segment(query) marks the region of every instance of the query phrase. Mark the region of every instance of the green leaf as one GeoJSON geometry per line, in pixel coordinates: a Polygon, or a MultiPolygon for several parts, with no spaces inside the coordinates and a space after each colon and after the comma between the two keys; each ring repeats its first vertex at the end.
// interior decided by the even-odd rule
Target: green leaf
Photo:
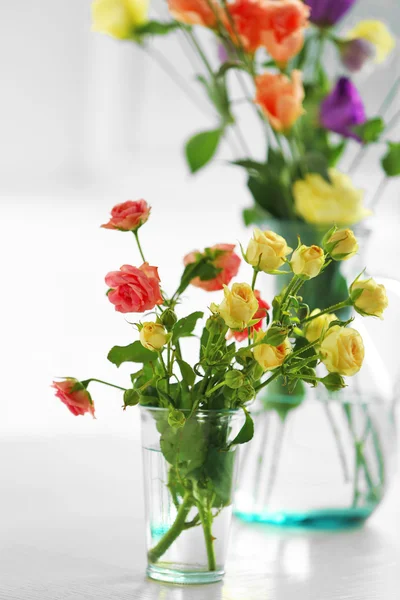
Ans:
{"type": "Polygon", "coordinates": [[[243,444],[249,442],[253,438],[254,434],[254,423],[252,418],[249,412],[243,406],[243,410],[245,414],[245,422],[238,434],[235,438],[230,445],[243,444]]]}
{"type": "Polygon", "coordinates": [[[382,160],[382,166],[385,172],[388,177],[395,177],[400,175],[400,143],[388,142],[388,152],[382,160]]]}
{"type": "Polygon", "coordinates": [[[288,329],[276,325],[272,325],[268,330],[262,341],[262,343],[268,344],[272,346],[276,347],[284,342],[288,335],[288,329]]]}
{"type": "Polygon", "coordinates": [[[250,175],[247,185],[257,205],[269,213],[270,215],[279,219],[291,219],[293,214],[293,200],[289,186],[283,179],[283,172],[270,171],[263,180],[257,176],[250,175]]]}
{"type": "Polygon", "coordinates": [[[111,349],[107,357],[109,361],[119,367],[123,363],[128,362],[141,363],[145,364],[153,361],[157,361],[158,356],[157,353],[150,351],[143,347],[139,341],[137,341],[125,347],[115,346],[111,349]]]}
{"type": "Polygon", "coordinates": [[[224,452],[215,447],[211,446],[207,454],[207,458],[204,467],[206,473],[212,482],[212,487],[217,497],[217,501],[214,500],[214,506],[216,507],[228,505],[231,503],[233,483],[233,476],[235,460],[235,452],[224,452]]]}
{"type": "Polygon", "coordinates": [[[259,225],[266,221],[267,213],[260,207],[255,205],[253,208],[244,209],[242,213],[244,224],[247,226],[254,224],[259,225]]]}
{"type": "Polygon", "coordinates": [[[124,405],[127,406],[134,406],[138,404],[140,400],[140,394],[137,390],[133,389],[129,389],[124,392],[124,405]]]}
{"type": "Polygon", "coordinates": [[[168,462],[173,465],[180,465],[180,474],[186,474],[201,466],[205,461],[207,449],[207,440],[203,425],[192,418],[187,420],[182,428],[178,429],[169,427],[165,429],[160,439],[160,445],[162,453],[168,462]]]}
{"type": "Polygon", "coordinates": [[[364,124],[353,127],[353,131],[359,136],[364,144],[374,143],[378,142],[381,136],[385,129],[385,123],[381,117],[376,117],[365,122],[364,124]]]}
{"type": "Polygon", "coordinates": [[[140,26],[135,28],[135,37],[142,38],[146,36],[162,36],[167,34],[177,29],[181,28],[181,24],[176,21],[166,22],[161,22],[154,20],[152,20],[140,26]]]}
{"type": "Polygon", "coordinates": [[[329,167],[327,159],[325,155],[315,152],[310,152],[305,154],[302,158],[298,160],[294,167],[294,172],[293,174],[295,178],[299,179],[303,178],[306,174],[310,173],[314,174],[318,174],[329,183],[331,182],[328,172],[328,167],[329,167]]]}
{"type": "Polygon", "coordinates": [[[216,77],[219,78],[224,77],[228,71],[234,69],[247,71],[247,69],[244,64],[240,62],[230,61],[229,62],[225,62],[216,73],[216,77]]]}
{"type": "Polygon", "coordinates": [[[178,359],[177,361],[182,377],[184,381],[187,385],[191,386],[195,383],[196,376],[191,366],[186,362],[182,360],[178,359]]]}
{"type": "Polygon", "coordinates": [[[348,140],[343,140],[343,141],[336,145],[330,145],[327,151],[327,154],[329,167],[335,167],[343,154],[344,150],[346,149],[347,143],[348,140]]]}
{"type": "Polygon", "coordinates": [[[175,343],[179,339],[183,337],[187,337],[191,335],[196,325],[198,320],[204,316],[204,313],[199,311],[193,313],[190,315],[179,320],[174,326],[172,332],[172,342],[175,343]]]}
{"type": "Polygon", "coordinates": [[[192,137],[187,143],[185,149],[186,157],[191,173],[195,173],[202,168],[212,159],[216,152],[222,136],[223,132],[224,131],[220,128],[199,133],[192,137]]]}
{"type": "MultiPolygon", "coordinates": [[[[317,366],[317,354],[314,347],[311,347],[306,350],[300,354],[300,358],[310,358],[315,356],[315,360],[310,362],[307,366],[314,368],[317,366]]],[[[308,340],[304,337],[297,337],[294,349],[295,351],[299,350],[303,348],[309,344],[308,340]]],[[[290,359],[290,354],[289,357],[290,359]]]]}

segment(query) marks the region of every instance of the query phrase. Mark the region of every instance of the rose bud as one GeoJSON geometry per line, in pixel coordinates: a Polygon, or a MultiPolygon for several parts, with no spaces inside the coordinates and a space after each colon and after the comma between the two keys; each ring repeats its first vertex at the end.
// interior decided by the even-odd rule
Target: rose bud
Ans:
{"type": "Polygon", "coordinates": [[[352,41],[363,42],[373,47],[373,52],[374,62],[378,64],[383,63],[395,47],[396,43],[395,39],[385,24],[378,20],[365,20],[358,23],[346,36],[352,41]]]}
{"type": "Polygon", "coordinates": [[[348,260],[356,254],[359,248],[358,242],[352,230],[348,229],[342,229],[334,232],[329,238],[326,245],[326,249],[332,258],[336,261],[348,260]]]}
{"type": "Polygon", "coordinates": [[[374,316],[383,319],[383,312],[388,306],[388,299],[384,285],[380,284],[377,284],[373,277],[366,280],[357,280],[350,286],[350,294],[355,298],[353,301],[353,306],[358,313],[364,316],[374,316]],[[355,294],[358,290],[362,290],[361,295],[355,294]]]}
{"type": "Polygon", "coordinates": [[[323,363],[330,372],[346,376],[353,376],[361,369],[364,358],[364,347],[361,335],[355,330],[351,328],[345,328],[338,326],[332,326],[328,331],[320,347],[320,353],[323,363]]]}
{"type": "MultiPolygon", "coordinates": [[[[325,313],[320,316],[315,318],[308,323],[306,325],[304,333],[307,341],[311,343],[316,341],[322,337],[328,330],[330,323],[338,319],[335,314],[329,314],[325,313]]],[[[313,316],[320,313],[320,309],[316,309],[310,314],[313,316]]]]}
{"type": "Polygon", "coordinates": [[[224,289],[224,299],[219,306],[212,304],[211,308],[212,312],[220,315],[230,329],[242,331],[245,327],[249,325],[259,307],[258,301],[253,291],[249,285],[245,283],[234,283],[231,290],[225,286],[224,289]]]}
{"type": "Polygon", "coordinates": [[[310,9],[302,1],[296,0],[281,0],[278,2],[274,1],[264,2],[260,2],[260,5],[265,7],[267,25],[261,33],[261,40],[268,53],[278,64],[283,65],[299,53],[303,46],[304,42],[304,34],[305,28],[309,25],[308,20],[310,9]]]}
{"type": "Polygon", "coordinates": [[[359,38],[344,41],[339,43],[341,58],[343,64],[350,72],[354,73],[360,71],[364,65],[374,58],[376,52],[374,46],[366,40],[359,38]]]}
{"type": "Polygon", "coordinates": [[[311,11],[310,18],[311,22],[324,28],[330,26],[334,25],[344,17],[344,16],[350,9],[357,0],[305,0],[306,4],[310,7],[311,11]]]}
{"type": "Polygon", "coordinates": [[[114,206],[111,212],[111,218],[109,222],[101,226],[102,228],[111,229],[122,231],[135,231],[141,227],[148,219],[150,214],[150,208],[145,200],[140,200],[136,201],[128,201],[114,206]]]}
{"type": "Polygon", "coordinates": [[[149,0],[94,0],[92,4],[93,31],[96,31],[107,34],[119,39],[126,39],[132,37],[136,28],[147,23],[148,19],[149,4],[149,0]]]}
{"type": "Polygon", "coordinates": [[[111,288],[107,295],[110,302],[115,305],[115,310],[124,313],[136,312],[140,313],[153,309],[155,305],[162,304],[163,300],[160,289],[158,272],[157,268],[145,263],[139,268],[128,265],[121,266],[120,271],[110,272],[105,279],[106,284],[111,288]]]}
{"type": "Polygon", "coordinates": [[[263,272],[270,273],[276,270],[284,264],[286,256],[293,250],[288,247],[286,240],[281,236],[271,231],[262,231],[255,228],[253,236],[249,243],[246,253],[245,261],[254,267],[258,267],[263,272]]]}
{"type": "Polygon", "coordinates": [[[304,111],[302,104],[304,97],[304,90],[301,77],[301,72],[293,69],[290,80],[285,74],[265,73],[256,77],[256,94],[255,101],[261,108],[275,131],[282,132],[288,132],[304,111]]]}
{"type": "Polygon", "coordinates": [[[168,335],[165,329],[162,324],[157,323],[153,322],[145,322],[142,326],[140,333],[140,341],[143,346],[147,349],[153,351],[158,351],[162,349],[168,342],[168,335]]]}
{"type": "Polygon", "coordinates": [[[198,276],[191,281],[191,285],[201,288],[206,291],[216,291],[224,289],[224,285],[228,285],[237,274],[240,266],[241,260],[239,256],[234,251],[235,245],[231,244],[217,244],[208,248],[202,254],[198,251],[194,251],[185,256],[184,261],[185,266],[196,262],[201,257],[205,256],[206,251],[211,257],[215,253],[215,258],[211,261],[214,267],[219,270],[215,278],[208,280],[201,280],[198,276]]]}
{"type": "MultiPolygon", "coordinates": [[[[253,351],[255,359],[264,371],[272,370],[282,365],[287,355],[293,350],[289,340],[287,338],[283,343],[277,346],[273,346],[269,344],[262,344],[256,345],[253,351]]],[[[257,339],[261,339],[265,337],[265,332],[259,332],[257,335],[257,339]]]]}
{"type": "Polygon", "coordinates": [[[309,247],[301,244],[293,253],[290,263],[293,273],[303,279],[308,280],[318,276],[325,263],[325,255],[323,249],[314,245],[309,247]]]}
{"type": "Polygon", "coordinates": [[[56,391],[56,397],[60,399],[65,404],[72,414],[76,416],[83,415],[87,413],[91,414],[94,418],[95,410],[93,401],[90,394],[83,384],[74,378],[67,378],[63,381],[59,382],[53,382],[52,386],[56,391]]]}
{"type": "MultiPolygon", "coordinates": [[[[256,323],[250,327],[250,335],[252,335],[254,331],[259,331],[262,327],[264,318],[266,317],[267,313],[270,308],[270,305],[262,299],[259,291],[254,289],[254,294],[258,301],[258,310],[254,315],[253,320],[259,319],[257,323],[256,323]]],[[[236,341],[241,342],[248,338],[249,328],[246,328],[241,331],[233,331],[232,334],[236,341]]]]}

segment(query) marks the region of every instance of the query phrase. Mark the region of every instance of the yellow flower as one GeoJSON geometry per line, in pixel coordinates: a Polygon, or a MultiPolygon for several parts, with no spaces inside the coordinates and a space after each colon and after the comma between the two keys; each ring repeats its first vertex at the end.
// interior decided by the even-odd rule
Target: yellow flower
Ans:
{"type": "Polygon", "coordinates": [[[249,243],[246,254],[246,261],[251,265],[255,267],[259,267],[261,271],[267,272],[271,272],[277,269],[284,263],[284,258],[293,250],[287,246],[286,239],[272,231],[262,231],[255,228],[252,238],[249,243]]]}
{"type": "Polygon", "coordinates": [[[147,349],[153,351],[157,351],[161,349],[168,341],[168,335],[165,329],[162,324],[151,322],[144,322],[140,334],[140,341],[143,346],[147,349]]]}
{"type": "Polygon", "coordinates": [[[252,319],[259,307],[258,301],[254,293],[249,285],[245,283],[234,283],[230,291],[228,287],[224,286],[224,299],[219,306],[213,304],[211,307],[212,312],[217,313],[222,317],[226,324],[231,329],[241,331],[246,328],[252,319]]]}
{"type": "Polygon", "coordinates": [[[347,35],[348,39],[363,39],[371,43],[374,47],[376,52],[375,61],[377,63],[382,63],[395,47],[396,43],[394,38],[384,23],[378,20],[365,20],[359,22],[347,35]]]}
{"type": "Polygon", "coordinates": [[[352,230],[348,229],[341,229],[332,234],[327,243],[330,244],[336,244],[331,251],[330,254],[334,260],[347,260],[356,254],[359,248],[358,242],[352,230]]]}
{"type": "Polygon", "coordinates": [[[377,284],[373,277],[366,280],[357,280],[350,286],[350,293],[352,293],[356,290],[363,290],[360,296],[354,301],[354,306],[357,311],[364,316],[374,316],[383,319],[383,312],[388,306],[388,299],[385,287],[381,284],[377,284]]]}
{"type": "MultiPolygon", "coordinates": [[[[267,344],[260,344],[254,347],[254,358],[264,371],[272,370],[282,365],[286,357],[292,350],[289,340],[287,338],[284,342],[278,346],[274,346],[267,344]]],[[[264,337],[266,333],[261,331],[257,335],[256,340],[264,337]]]]}
{"type": "Polygon", "coordinates": [[[320,347],[320,352],[322,360],[329,372],[347,376],[353,376],[360,370],[364,359],[364,347],[361,335],[355,330],[351,328],[344,328],[339,326],[335,326],[329,329],[320,347]]]}
{"type": "Polygon", "coordinates": [[[304,180],[299,180],[294,183],[293,191],[297,213],[306,221],[318,225],[330,225],[334,223],[345,225],[354,224],[372,213],[363,206],[364,191],[354,187],[350,178],[336,169],[329,169],[329,175],[331,182],[326,181],[320,174],[307,174],[304,180]]]}
{"type": "MultiPolygon", "coordinates": [[[[331,322],[337,320],[336,314],[331,313],[329,314],[325,313],[320,316],[315,318],[308,323],[305,328],[305,336],[307,340],[311,343],[317,340],[326,333],[331,322]]],[[[312,311],[311,316],[321,313],[320,309],[316,309],[312,311]]]]}
{"type": "Polygon", "coordinates": [[[93,23],[92,30],[107,34],[120,39],[125,39],[131,37],[136,27],[143,25],[148,21],[149,0],[94,0],[92,4],[92,13],[93,23]]]}
{"type": "Polygon", "coordinates": [[[290,263],[294,274],[304,279],[308,280],[317,276],[318,276],[325,262],[325,258],[324,251],[318,246],[313,245],[309,247],[301,244],[293,253],[290,263]]]}

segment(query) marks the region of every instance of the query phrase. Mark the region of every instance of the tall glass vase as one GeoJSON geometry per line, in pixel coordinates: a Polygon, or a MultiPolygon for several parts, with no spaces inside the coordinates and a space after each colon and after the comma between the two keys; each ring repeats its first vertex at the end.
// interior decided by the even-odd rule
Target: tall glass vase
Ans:
{"type": "Polygon", "coordinates": [[[147,575],[153,579],[178,584],[199,584],[219,581],[223,578],[232,512],[233,492],[236,480],[238,450],[230,445],[244,423],[243,411],[199,411],[190,416],[187,412],[187,419],[183,427],[172,427],[168,422],[168,409],[141,407],[142,436],[148,559],[147,575]]]}
{"type": "MultiPolygon", "coordinates": [[[[368,518],[383,499],[393,474],[396,441],[394,413],[397,398],[394,387],[396,374],[389,366],[393,353],[387,351],[398,321],[399,283],[388,281],[393,284],[388,297],[393,309],[383,323],[348,313],[337,315],[343,318],[355,316],[354,326],[362,335],[366,351],[364,366],[358,375],[348,380],[348,387],[341,391],[330,394],[321,386],[314,389],[304,385],[298,386],[292,395],[287,394],[284,386],[274,383],[260,395],[252,412],[255,420],[255,436],[250,446],[243,449],[238,487],[235,502],[235,513],[243,519],[270,523],[283,526],[299,525],[320,528],[338,528],[361,522],[368,518]]],[[[347,298],[348,286],[365,267],[365,252],[370,233],[366,228],[355,229],[360,247],[358,256],[349,261],[332,263],[333,268],[317,279],[309,281],[302,289],[304,300],[312,308],[326,308],[347,298]]],[[[282,235],[292,247],[297,247],[297,234],[306,245],[319,244],[324,233],[305,224],[273,220],[265,224],[263,229],[270,229],[282,235]]],[[[269,299],[280,292],[282,288],[264,291],[263,296],[269,299]]],[[[269,278],[283,287],[286,283],[280,278],[269,278]]]]}

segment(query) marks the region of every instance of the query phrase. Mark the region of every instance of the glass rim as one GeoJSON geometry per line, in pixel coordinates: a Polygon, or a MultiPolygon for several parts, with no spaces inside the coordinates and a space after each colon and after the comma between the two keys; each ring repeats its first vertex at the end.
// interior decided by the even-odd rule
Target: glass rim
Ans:
{"type": "MultiPolygon", "coordinates": [[[[227,415],[225,416],[241,414],[243,409],[238,408],[236,409],[197,409],[193,414],[193,416],[197,414],[220,415],[227,415]]],[[[155,412],[169,412],[169,408],[149,406],[143,405],[139,405],[140,410],[155,412]]],[[[191,414],[191,409],[178,408],[183,414],[191,414]]]]}
{"type": "Polygon", "coordinates": [[[320,404],[326,404],[335,403],[343,405],[354,404],[362,405],[383,404],[392,405],[395,401],[395,393],[391,399],[378,395],[380,394],[356,393],[351,393],[345,397],[341,396],[328,396],[324,398],[312,397],[307,397],[301,398],[293,396],[287,396],[283,394],[274,394],[268,397],[268,400],[259,398],[259,404],[255,409],[266,409],[269,402],[285,405],[292,405],[299,406],[306,402],[314,402],[320,404]]]}

